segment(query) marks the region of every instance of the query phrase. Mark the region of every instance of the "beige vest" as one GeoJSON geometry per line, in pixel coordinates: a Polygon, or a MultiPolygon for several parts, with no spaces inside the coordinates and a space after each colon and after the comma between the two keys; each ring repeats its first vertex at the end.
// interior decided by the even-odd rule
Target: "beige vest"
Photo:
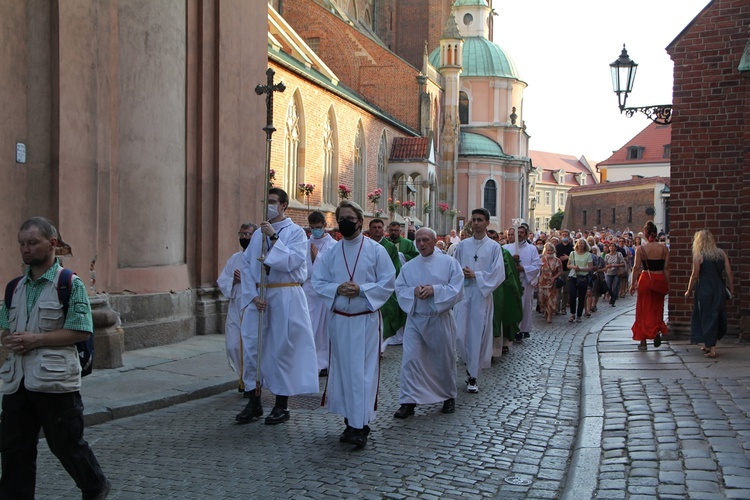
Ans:
{"type": "MultiPolygon", "coordinates": [[[[31,350],[25,354],[10,353],[0,370],[0,379],[2,383],[0,394],[11,394],[17,391],[23,379],[26,389],[34,392],[63,393],[78,391],[81,385],[81,369],[75,345],[57,347],[43,347],[31,350]]],[[[30,315],[27,315],[25,278],[21,280],[16,287],[8,313],[11,333],[22,332],[44,333],[62,329],[65,321],[62,305],[59,300],[57,292],[57,284],[62,269],[60,266],[53,282],[45,287],[30,315]]]]}

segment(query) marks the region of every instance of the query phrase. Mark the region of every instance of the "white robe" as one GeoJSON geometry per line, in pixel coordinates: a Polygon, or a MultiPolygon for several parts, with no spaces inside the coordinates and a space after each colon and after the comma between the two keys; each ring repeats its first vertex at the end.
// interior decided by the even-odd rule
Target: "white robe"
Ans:
{"type": "Polygon", "coordinates": [[[312,277],[313,286],[330,310],[352,314],[372,312],[356,316],[346,316],[334,313],[330,316],[328,329],[331,353],[327,386],[329,411],[344,416],[351,427],[361,429],[375,417],[375,405],[378,391],[380,351],[379,344],[381,336],[382,322],[379,310],[394,291],[395,269],[387,252],[383,246],[361,235],[351,240],[341,240],[330,250],[324,254],[312,277]],[[337,289],[340,284],[350,281],[349,272],[353,273],[352,281],[360,285],[360,296],[351,298],[337,295],[337,289]]]}
{"type": "Polygon", "coordinates": [[[317,355],[317,370],[328,369],[329,346],[329,342],[327,330],[328,317],[331,313],[315,291],[312,285],[311,279],[315,269],[320,265],[321,257],[338,242],[328,234],[324,234],[323,238],[317,239],[312,238],[308,240],[308,255],[307,260],[308,274],[307,279],[303,285],[303,289],[307,298],[308,307],[315,343],[317,355]],[[312,260],[309,248],[313,243],[319,251],[314,263],[312,260]]]}
{"type": "Polygon", "coordinates": [[[409,315],[404,330],[403,352],[399,403],[430,404],[453,398],[457,396],[455,359],[456,325],[452,309],[463,297],[463,274],[458,261],[437,250],[428,257],[420,256],[408,262],[402,269],[396,281],[396,290],[399,306],[409,315]],[[415,288],[421,285],[433,285],[434,296],[427,299],[418,299],[415,295],[415,288]]]}
{"type": "MultiPolygon", "coordinates": [[[[260,362],[262,386],[268,388],[273,394],[289,396],[319,392],[318,375],[314,340],[309,317],[306,297],[300,285],[265,289],[265,299],[268,305],[263,315],[263,331],[260,362]]],[[[273,244],[260,230],[254,232],[250,244],[243,254],[242,283],[242,306],[244,310],[242,325],[243,353],[243,380],[247,391],[255,387],[258,352],[258,325],[259,313],[252,300],[260,294],[255,284],[260,283],[261,264],[258,260],[262,243],[269,247],[264,263],[271,268],[266,280],[266,284],[293,283],[303,283],[307,275],[307,238],[303,229],[287,218],[272,225],[280,238],[273,244]]]]}
{"type": "Polygon", "coordinates": [[[459,354],[466,364],[466,369],[470,377],[477,378],[481,368],[489,368],[491,364],[493,335],[493,318],[494,306],[492,292],[506,279],[501,247],[486,236],[478,242],[473,236],[458,243],[454,256],[461,268],[468,267],[473,270],[477,278],[464,280],[464,298],[455,306],[455,312],[457,327],[457,346],[459,354]]]}
{"type": "Polygon", "coordinates": [[[541,260],[535,246],[528,243],[520,245],[516,242],[504,246],[511,254],[520,256],[520,263],[524,268],[524,272],[518,274],[523,288],[522,304],[523,306],[523,318],[519,325],[520,332],[531,332],[532,322],[534,309],[532,305],[534,292],[538,284],[541,268],[541,260]]]}
{"type": "Polygon", "coordinates": [[[242,368],[241,314],[241,283],[234,283],[234,271],[242,268],[242,262],[243,252],[241,251],[232,255],[228,260],[220,276],[217,281],[218,286],[223,295],[229,299],[229,303],[225,323],[225,340],[227,357],[230,368],[235,372],[241,372],[242,368]]]}

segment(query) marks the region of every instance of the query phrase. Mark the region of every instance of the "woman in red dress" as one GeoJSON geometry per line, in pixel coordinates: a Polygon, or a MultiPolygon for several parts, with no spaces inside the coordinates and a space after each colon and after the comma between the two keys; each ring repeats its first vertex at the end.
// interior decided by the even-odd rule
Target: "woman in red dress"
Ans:
{"type": "Polygon", "coordinates": [[[632,327],[633,339],[639,341],[638,350],[647,350],[646,340],[653,340],[654,347],[660,347],[662,339],[662,335],[667,333],[667,328],[663,316],[664,301],[666,286],[669,280],[669,252],[666,246],[659,244],[657,236],[658,231],[653,222],[649,220],[644,227],[644,233],[647,241],[637,248],[633,270],[632,284],[630,290],[631,295],[638,291],[636,306],[635,322],[632,327]]]}

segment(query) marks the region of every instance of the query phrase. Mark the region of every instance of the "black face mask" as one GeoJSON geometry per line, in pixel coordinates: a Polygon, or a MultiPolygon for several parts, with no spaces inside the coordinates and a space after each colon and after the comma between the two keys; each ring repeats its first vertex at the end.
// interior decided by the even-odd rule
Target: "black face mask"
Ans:
{"type": "Polygon", "coordinates": [[[358,229],[357,222],[353,222],[346,219],[339,220],[339,230],[344,237],[346,238],[350,237],[355,234],[358,229]]]}
{"type": "Polygon", "coordinates": [[[412,231],[408,232],[407,237],[409,240],[414,241],[415,239],[415,232],[410,232],[412,231]]]}
{"type": "Polygon", "coordinates": [[[251,240],[248,238],[240,238],[239,241],[240,244],[243,249],[247,249],[251,240]]]}

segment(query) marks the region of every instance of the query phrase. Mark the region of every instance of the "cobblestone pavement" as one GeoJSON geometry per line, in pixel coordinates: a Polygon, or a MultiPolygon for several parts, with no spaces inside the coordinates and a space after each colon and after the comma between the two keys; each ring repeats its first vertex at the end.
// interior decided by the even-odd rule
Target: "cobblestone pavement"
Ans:
{"type": "Polygon", "coordinates": [[[731,340],[719,342],[717,359],[705,359],[697,347],[684,340],[669,341],[656,350],[651,344],[646,352],[636,351],[636,343],[621,333],[632,324],[633,314],[626,314],[609,323],[599,334],[598,342],[604,414],[598,482],[594,497],[601,499],[701,499],[750,498],[750,371],[750,346],[731,340]]]}
{"type": "MultiPolygon", "coordinates": [[[[378,414],[366,450],[355,450],[337,440],[344,422],[319,407],[319,395],[291,398],[292,419],[283,425],[266,426],[259,422],[235,426],[234,417],[247,401],[232,391],[140,415],[124,418],[87,428],[86,436],[114,485],[111,498],[475,498],[556,498],[560,495],[577,431],[583,339],[597,316],[616,316],[615,310],[603,310],[581,324],[568,324],[566,316],[557,316],[549,326],[536,314],[533,334],[480,374],[478,395],[465,393],[460,374],[456,413],[449,415],[440,414],[440,405],[418,406],[414,417],[404,420],[393,419],[397,404],[401,346],[387,348],[382,367],[378,414]],[[528,480],[528,486],[506,483],[505,478],[528,480]]],[[[39,498],[72,498],[78,496],[74,484],[41,442],[37,491],[39,498]]],[[[272,405],[271,395],[263,394],[266,413],[272,405]]]]}

